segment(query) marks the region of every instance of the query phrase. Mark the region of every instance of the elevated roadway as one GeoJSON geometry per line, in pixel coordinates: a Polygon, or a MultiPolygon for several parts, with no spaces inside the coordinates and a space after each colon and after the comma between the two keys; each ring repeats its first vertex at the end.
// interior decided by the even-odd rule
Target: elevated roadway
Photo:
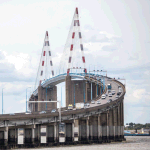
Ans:
{"type": "MultiPolygon", "coordinates": [[[[124,120],[124,106],[123,102],[125,93],[125,86],[120,82],[116,80],[106,77],[98,75],[89,74],[84,76],[84,74],[69,74],[74,78],[78,78],[97,84],[105,86],[105,89],[103,94],[108,94],[108,91],[106,85],[111,82],[112,90],[118,91],[118,86],[121,86],[122,92],[120,96],[116,99],[116,94],[111,97],[107,96],[106,95],[106,99],[101,99],[101,94],[92,100],[95,100],[95,104],[91,104],[91,101],[89,101],[90,107],[85,109],[81,109],[73,110],[68,111],[67,108],[63,108],[61,113],[62,119],[61,121],[65,123],[66,127],[71,127],[69,134],[67,131],[64,135],[65,139],[63,143],[65,142],[69,142],[71,137],[71,142],[93,141],[102,142],[106,142],[118,140],[123,140],[124,138],[123,134],[124,120]],[[101,102],[101,104],[97,104],[97,100],[101,102]],[[112,99],[112,102],[108,102],[109,99],[112,99]],[[105,79],[105,84],[103,85],[104,82],[101,81],[105,79]]],[[[35,112],[30,114],[21,113],[17,113],[13,115],[8,114],[0,115],[0,137],[3,137],[5,139],[3,143],[4,147],[8,145],[9,138],[4,135],[10,133],[9,131],[16,129],[24,128],[24,132],[30,128],[32,135],[30,138],[31,139],[30,144],[35,144],[35,137],[38,137],[38,142],[36,143],[41,143],[40,140],[41,137],[40,134],[42,126],[46,126],[47,128],[46,139],[50,136],[47,129],[51,126],[54,133],[52,137],[55,144],[60,142],[59,129],[59,115],[58,111],[51,113],[51,111],[47,111],[47,112],[43,114],[39,114],[39,112],[35,112]]],[[[43,87],[56,85],[61,82],[65,81],[65,75],[67,74],[63,74],[56,77],[46,81],[42,85],[43,87]]],[[[15,140],[15,145],[18,145],[17,140],[15,140]]],[[[24,139],[27,136],[25,132],[24,133],[24,139]]],[[[37,93],[37,89],[34,92],[35,96],[37,93]]],[[[28,143],[24,142],[24,146],[28,143]]],[[[45,143],[49,143],[48,141],[45,143]]],[[[17,134],[16,130],[15,131],[17,134]]]]}

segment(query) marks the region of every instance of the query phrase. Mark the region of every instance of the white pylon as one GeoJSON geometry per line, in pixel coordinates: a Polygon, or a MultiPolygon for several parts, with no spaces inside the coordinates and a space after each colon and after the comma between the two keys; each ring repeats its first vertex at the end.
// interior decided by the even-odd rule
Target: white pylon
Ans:
{"type": "Polygon", "coordinates": [[[70,69],[72,68],[77,69],[75,68],[80,68],[84,69],[84,72],[87,73],[86,65],[85,62],[85,58],[83,49],[82,38],[81,34],[80,27],[79,17],[78,8],[76,8],[75,11],[72,22],[69,33],[65,46],[63,55],[61,59],[60,68],[61,69],[66,68],[65,66],[67,66],[67,75],[69,75],[70,69]],[[77,63],[77,65],[74,64],[77,63]],[[68,58],[69,56],[69,60],[68,58]],[[65,63],[63,62],[65,61],[65,63]],[[67,65],[68,63],[68,67],[67,65]],[[65,57],[65,60],[64,59],[65,57]]]}
{"type": "Polygon", "coordinates": [[[73,19],[73,26],[72,39],[72,43],[70,47],[70,54],[69,58],[68,63],[67,75],[69,75],[70,70],[70,66],[72,59],[73,52],[74,40],[75,36],[79,36],[78,37],[80,40],[80,47],[82,55],[82,61],[84,65],[84,70],[86,74],[87,72],[87,71],[85,63],[85,58],[83,49],[82,38],[80,28],[79,16],[78,12],[78,8],[76,8],[75,11],[73,19]]]}
{"type": "Polygon", "coordinates": [[[52,60],[50,46],[49,38],[48,33],[48,31],[46,31],[44,42],[41,56],[39,67],[36,80],[35,87],[36,88],[37,81],[40,85],[42,81],[47,80],[50,76],[54,76],[54,73],[52,60]]]}

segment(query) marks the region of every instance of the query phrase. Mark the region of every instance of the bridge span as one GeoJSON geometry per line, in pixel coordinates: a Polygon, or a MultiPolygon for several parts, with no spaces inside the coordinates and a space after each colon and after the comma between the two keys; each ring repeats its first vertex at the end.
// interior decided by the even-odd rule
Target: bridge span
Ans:
{"type": "MultiPolygon", "coordinates": [[[[38,111],[34,111],[30,114],[24,113],[8,114],[0,115],[0,148],[23,147],[49,146],[56,145],[64,144],[87,143],[99,143],[116,141],[120,141],[124,140],[124,104],[125,86],[120,82],[114,79],[109,78],[105,76],[96,75],[88,74],[70,74],[69,77],[64,74],[51,79],[44,82],[41,86],[44,88],[48,86],[52,87],[61,82],[66,81],[66,92],[69,85],[67,82],[72,82],[67,80],[69,78],[74,78],[78,77],[84,80],[86,85],[85,88],[86,97],[85,102],[89,102],[91,107],[68,111],[67,108],[68,107],[62,108],[61,115],[61,125],[60,123],[58,110],[53,113],[49,110],[42,114],[38,111]],[[101,99],[101,95],[108,92],[106,85],[111,82],[112,89],[118,92],[118,86],[121,87],[122,91],[121,95],[116,99],[116,94],[112,96],[112,101],[108,102],[109,98],[107,95],[105,99],[101,99]],[[92,104],[88,97],[89,94],[88,91],[89,84],[92,84],[93,88],[92,89],[95,96],[92,100],[99,101],[102,103],[98,104],[92,104]]],[[[36,98],[39,95],[38,90],[37,90],[33,93],[36,98]]]]}

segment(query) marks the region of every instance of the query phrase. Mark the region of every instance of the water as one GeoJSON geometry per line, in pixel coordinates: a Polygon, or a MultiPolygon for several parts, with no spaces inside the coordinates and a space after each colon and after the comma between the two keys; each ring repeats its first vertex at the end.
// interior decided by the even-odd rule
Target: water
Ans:
{"type": "MultiPolygon", "coordinates": [[[[30,148],[33,150],[38,150],[36,149],[41,150],[39,149],[44,150],[67,150],[65,149],[70,150],[150,150],[150,136],[138,136],[140,137],[132,136],[126,136],[126,141],[120,142],[116,142],[105,144],[107,143],[101,144],[95,144],[79,145],[73,146],[75,145],[67,146],[52,147],[48,148],[30,148]]],[[[21,149],[24,150],[29,150],[27,149],[21,149]]]]}

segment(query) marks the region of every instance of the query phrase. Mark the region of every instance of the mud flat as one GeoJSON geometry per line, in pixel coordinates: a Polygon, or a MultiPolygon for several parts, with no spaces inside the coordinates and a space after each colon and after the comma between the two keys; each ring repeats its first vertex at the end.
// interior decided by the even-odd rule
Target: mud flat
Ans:
{"type": "MultiPolygon", "coordinates": [[[[92,144],[88,145],[90,144],[84,145],[77,145],[61,146],[57,147],[41,148],[43,147],[37,148],[31,148],[31,150],[39,150],[37,149],[46,150],[67,150],[65,149],[70,150],[103,150],[101,149],[106,150],[150,150],[150,136],[138,136],[140,137],[134,136],[126,136],[126,141],[120,142],[115,142],[107,144],[103,143],[104,144],[92,144]]],[[[29,150],[30,148],[28,149],[20,149],[23,150],[29,150]]],[[[19,150],[18,148],[17,150],[19,150]]]]}

